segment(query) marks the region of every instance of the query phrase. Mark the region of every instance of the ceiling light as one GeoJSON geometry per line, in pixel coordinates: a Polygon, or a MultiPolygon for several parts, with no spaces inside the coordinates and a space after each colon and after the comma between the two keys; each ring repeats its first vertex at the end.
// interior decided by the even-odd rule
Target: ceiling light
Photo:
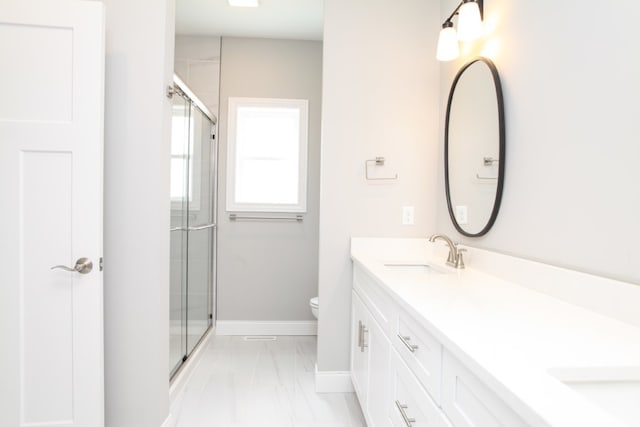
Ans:
{"type": "Polygon", "coordinates": [[[228,1],[231,6],[238,7],[258,7],[259,5],[258,0],[228,0],[228,1]]]}
{"type": "Polygon", "coordinates": [[[482,0],[462,0],[450,16],[443,23],[438,42],[438,47],[436,56],[439,61],[449,61],[458,57],[459,53],[458,40],[465,41],[470,41],[479,38],[482,34],[482,8],[483,4],[482,0]],[[458,23],[457,32],[453,27],[453,17],[458,14],[458,23]]]}

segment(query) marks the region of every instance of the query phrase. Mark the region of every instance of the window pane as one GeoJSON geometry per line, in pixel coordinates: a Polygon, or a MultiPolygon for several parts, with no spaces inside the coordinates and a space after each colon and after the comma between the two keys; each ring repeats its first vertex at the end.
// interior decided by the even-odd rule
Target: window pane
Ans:
{"type": "Polygon", "coordinates": [[[188,149],[189,124],[189,111],[186,104],[182,98],[178,97],[176,102],[181,102],[181,104],[173,105],[172,123],[171,153],[173,155],[182,155],[186,154],[188,149]]]}
{"type": "Polygon", "coordinates": [[[291,108],[241,107],[237,110],[236,147],[236,188],[235,199],[236,203],[275,204],[298,204],[298,192],[300,117],[299,109],[291,108]]]}
{"type": "Polygon", "coordinates": [[[171,171],[170,194],[172,200],[178,201],[182,200],[185,196],[186,188],[186,164],[187,162],[185,158],[181,157],[175,158],[171,158],[171,171]]]}
{"type": "Polygon", "coordinates": [[[283,160],[259,159],[247,159],[238,165],[237,172],[238,176],[236,180],[236,202],[241,203],[272,204],[298,204],[298,183],[297,179],[298,173],[297,166],[283,160]]]}

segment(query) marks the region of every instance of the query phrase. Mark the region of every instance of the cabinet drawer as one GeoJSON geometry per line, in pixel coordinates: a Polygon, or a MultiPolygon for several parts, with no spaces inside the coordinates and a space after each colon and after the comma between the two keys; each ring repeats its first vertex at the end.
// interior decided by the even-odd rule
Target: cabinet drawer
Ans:
{"type": "Polygon", "coordinates": [[[396,327],[391,339],[394,346],[403,359],[432,397],[436,403],[440,404],[441,382],[441,377],[442,371],[441,367],[443,347],[430,333],[407,313],[400,311],[397,317],[396,327]]]}
{"type": "Polygon", "coordinates": [[[443,360],[442,409],[456,427],[526,427],[527,425],[515,412],[456,359],[445,350],[443,360]]]}
{"type": "Polygon", "coordinates": [[[387,404],[387,410],[389,425],[395,427],[451,427],[451,425],[435,403],[413,375],[395,351],[391,351],[390,365],[391,369],[391,392],[387,404]]]}
{"type": "Polygon", "coordinates": [[[392,320],[397,312],[396,305],[391,298],[374,280],[366,271],[354,264],[353,277],[353,287],[360,296],[374,318],[379,324],[385,333],[390,333],[392,328],[392,320]]]}

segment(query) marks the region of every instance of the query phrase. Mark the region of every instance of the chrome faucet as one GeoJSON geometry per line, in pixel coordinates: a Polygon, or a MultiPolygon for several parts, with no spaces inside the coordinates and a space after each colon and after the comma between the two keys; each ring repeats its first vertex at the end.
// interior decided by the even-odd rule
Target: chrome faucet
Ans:
{"type": "Polygon", "coordinates": [[[458,269],[465,269],[463,254],[467,249],[460,248],[448,237],[444,235],[440,234],[434,234],[429,237],[429,242],[434,242],[439,239],[445,241],[449,247],[449,252],[446,263],[458,269]]]}

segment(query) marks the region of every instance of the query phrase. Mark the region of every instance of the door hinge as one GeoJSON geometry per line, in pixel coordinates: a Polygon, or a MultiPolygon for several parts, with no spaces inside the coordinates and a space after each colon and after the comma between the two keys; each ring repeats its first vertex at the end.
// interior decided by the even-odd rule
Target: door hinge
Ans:
{"type": "Polygon", "coordinates": [[[212,314],[209,314],[209,319],[212,319],[212,314]]]}
{"type": "Polygon", "coordinates": [[[99,262],[99,271],[103,271],[103,257],[100,257],[99,262]]]}

